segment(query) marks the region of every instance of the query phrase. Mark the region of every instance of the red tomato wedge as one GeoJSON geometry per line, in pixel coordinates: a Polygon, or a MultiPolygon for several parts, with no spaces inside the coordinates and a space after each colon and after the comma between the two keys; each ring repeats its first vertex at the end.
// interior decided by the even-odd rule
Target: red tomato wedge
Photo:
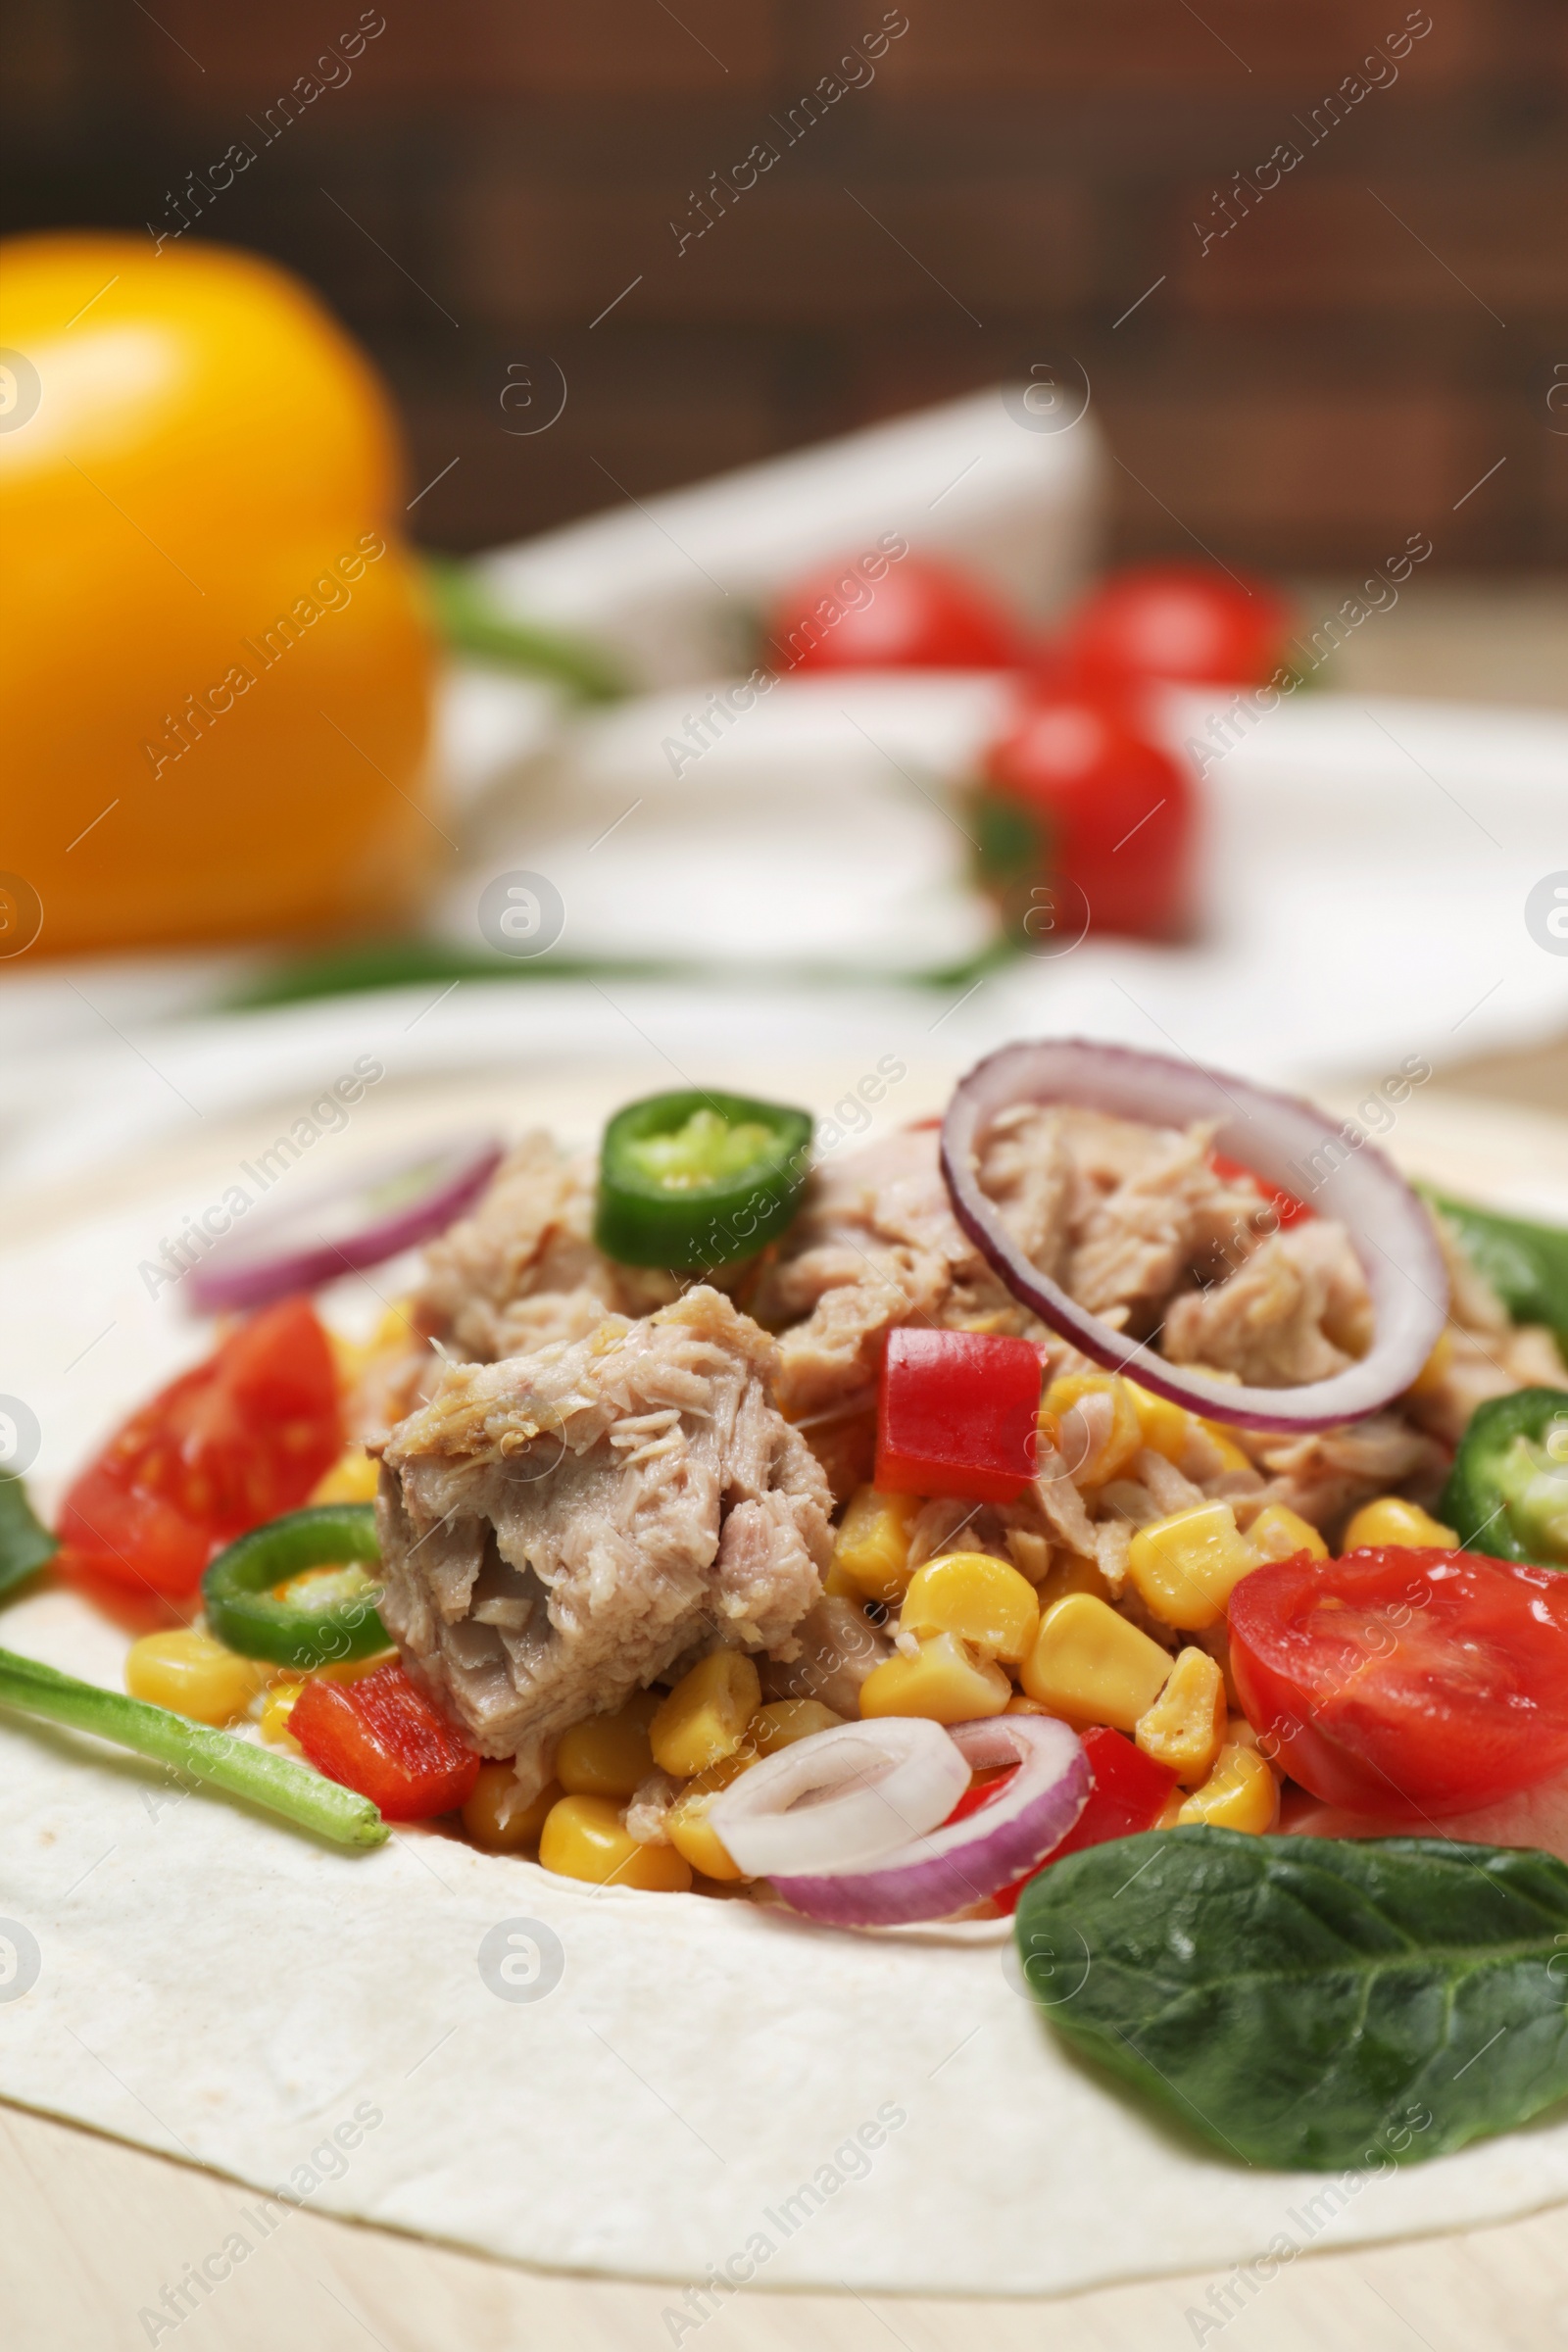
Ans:
{"type": "Polygon", "coordinates": [[[1231,1664],[1246,1715],[1294,1780],[1329,1806],[1407,1823],[1475,1811],[1546,1780],[1568,1767],[1568,1574],[1437,1548],[1388,1547],[1355,1550],[1337,1560],[1314,1561],[1303,1554],[1254,1570],[1236,1587],[1229,1607],[1231,1664]]]}
{"type": "Polygon", "coordinates": [[[472,1790],[481,1762],[399,1663],[390,1663],[348,1686],[321,1679],[309,1681],[290,1713],[288,1728],[312,1763],[328,1778],[371,1799],[389,1821],[422,1820],[459,1808],[472,1790]]]}
{"type": "MultiPolygon", "coordinates": [[[[1154,1827],[1177,1786],[1174,1776],[1148,1757],[1120,1733],[1106,1727],[1096,1727],[1083,1734],[1083,1744],[1094,1779],[1089,1800],[1074,1826],[1042,1864],[997,1891],[992,1898],[1003,1913],[1013,1913],[1024,1886],[1039,1872],[1068,1854],[1110,1839],[1132,1836],[1154,1827]]],[[[964,1820],[998,1795],[1012,1776],[1004,1771],[988,1782],[973,1785],[959,1797],[947,1822],[964,1820]]]]}
{"type": "Polygon", "coordinates": [[[1210,1152],[1208,1164],[1222,1180],[1232,1183],[1245,1179],[1254,1184],[1275,1209],[1280,1229],[1316,1216],[1317,1212],[1297,1197],[1284,1189],[1273,1185],[1245,1164],[1217,1152],[1210,1152]]]}
{"type": "Polygon", "coordinates": [[[1026,657],[1025,642],[1015,621],[985,586],[948,564],[908,554],[871,580],[853,561],[799,583],[781,601],[770,619],[770,636],[781,669],[810,671],[879,668],[991,669],[1020,667],[1026,657]]]}
{"type": "Polygon", "coordinates": [[[343,1442],[335,1370],[327,1338],[308,1301],[294,1298],[268,1308],[234,1331],[210,1357],[167,1386],[125,1422],[67,1493],[58,1526],[63,1547],[56,1563],[176,1599],[193,1593],[212,1555],[236,1536],[301,1504],[341,1450],[343,1442]]]}
{"type": "Polygon", "coordinates": [[[1034,1475],[1042,1367],[1040,1352],[1029,1341],[1010,1337],[900,1327],[889,1335],[880,1392],[875,1482],[882,1491],[954,1495],[993,1501],[1014,1500],[1034,1475]]]}

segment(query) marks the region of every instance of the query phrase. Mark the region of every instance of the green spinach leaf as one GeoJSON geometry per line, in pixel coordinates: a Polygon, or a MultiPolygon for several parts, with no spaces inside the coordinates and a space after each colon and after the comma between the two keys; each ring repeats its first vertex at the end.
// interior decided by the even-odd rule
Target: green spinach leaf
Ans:
{"type": "Polygon", "coordinates": [[[1455,1231],[1468,1258],[1491,1284],[1516,1323],[1544,1324],[1554,1332],[1560,1347],[1568,1353],[1568,1231],[1495,1213],[1433,1191],[1427,1197],[1455,1231]]]}
{"type": "Polygon", "coordinates": [[[59,1547],[57,1539],[41,1526],[30,1506],[23,1480],[15,1475],[0,1475],[0,1597],[6,1594],[47,1561],[59,1547]]]}
{"type": "Polygon", "coordinates": [[[1173,2109],[1195,2131],[1252,2165],[1334,2170],[1430,2157],[1517,2125],[1568,2092],[1568,1865],[1546,1854],[1418,1838],[1358,1841],[1259,1836],[1192,1826],[1089,1847],[1041,1872],[1020,1897],[1016,1932],[1024,1972],[1054,2027],[1079,2049],[1173,2109]],[[1412,2112],[1431,2118],[1413,2129],[1390,2129],[1412,2112]]]}

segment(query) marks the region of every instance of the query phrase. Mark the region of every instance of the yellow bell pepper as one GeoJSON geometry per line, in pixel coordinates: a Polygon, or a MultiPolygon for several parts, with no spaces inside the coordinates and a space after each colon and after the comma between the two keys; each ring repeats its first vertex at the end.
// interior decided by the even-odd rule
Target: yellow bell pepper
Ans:
{"type": "Polygon", "coordinates": [[[426,759],[433,643],[416,566],[394,533],[405,500],[387,399],[359,352],[309,292],[270,263],[227,249],[88,233],[26,236],[0,247],[0,742],[11,782],[5,863],[13,875],[12,954],[41,906],[40,954],[384,922],[408,907],[444,844],[427,811],[426,759]]]}

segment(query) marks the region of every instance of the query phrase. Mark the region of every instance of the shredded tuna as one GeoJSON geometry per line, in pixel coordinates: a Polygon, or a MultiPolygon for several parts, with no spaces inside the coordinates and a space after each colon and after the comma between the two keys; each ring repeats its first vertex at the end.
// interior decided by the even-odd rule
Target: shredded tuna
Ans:
{"type": "Polygon", "coordinates": [[[665,1826],[668,1813],[677,1790],[677,1783],[666,1773],[657,1770],[637,1788],[625,1810],[625,1825],[630,1836],[640,1844],[666,1844],[670,1842],[665,1826]]]}
{"type": "Polygon", "coordinates": [[[1238,1502],[1238,1520],[1248,1526],[1260,1508],[1277,1501],[1296,1511],[1333,1541],[1351,1511],[1374,1496],[1401,1493],[1429,1504],[1436,1499],[1446,1478],[1449,1457],[1444,1446],[1391,1410],[1354,1424],[1298,1438],[1238,1432],[1238,1438],[1267,1475],[1266,1484],[1238,1502]]]}
{"type": "Polygon", "coordinates": [[[1283,1387],[1321,1381],[1348,1368],[1365,1349],[1372,1337],[1372,1307],[1365,1280],[1343,1227],[1332,1221],[1314,1218],[1262,1241],[1244,1265],[1212,1289],[1173,1298],[1167,1310],[1162,1346],[1171,1361],[1208,1366],[1237,1374],[1247,1386],[1283,1387]]]}
{"type": "Polygon", "coordinates": [[[892,1638],[869,1620],[863,1609],[844,1595],[825,1595],[799,1625],[793,1657],[771,1656],[760,1668],[763,1694],[770,1698],[808,1698],[818,1700],[849,1721],[859,1718],[859,1689],[874,1668],[893,1652],[892,1638]]]}
{"type": "Polygon", "coordinates": [[[777,1350],[764,1333],[716,1291],[701,1287],[643,1322],[607,1316],[592,1337],[495,1364],[449,1366],[429,1403],[396,1429],[384,1449],[378,1526],[388,1584],[381,1610],[410,1669],[446,1704],[482,1754],[516,1757],[519,1780],[541,1786],[549,1744],[570,1722],[616,1706],[695,1645],[762,1649],[784,1642],[817,1600],[831,1546],[827,1490],[813,1455],[767,1399],[777,1350]]]}

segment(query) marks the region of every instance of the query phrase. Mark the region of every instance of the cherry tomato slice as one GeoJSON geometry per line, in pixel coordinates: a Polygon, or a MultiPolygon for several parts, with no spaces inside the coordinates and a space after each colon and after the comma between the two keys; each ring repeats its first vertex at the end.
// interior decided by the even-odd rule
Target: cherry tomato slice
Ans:
{"type": "Polygon", "coordinates": [[[1235,1588],[1229,1606],[1231,1663],[1246,1715],[1294,1780],[1328,1805],[1407,1822],[1472,1811],[1538,1784],[1568,1767],[1568,1574],[1438,1548],[1377,1547],[1319,1562],[1303,1554],[1254,1570],[1235,1588]]]}
{"type": "Polygon", "coordinates": [[[781,669],[810,671],[898,667],[956,669],[1020,667],[1027,652],[1019,629],[989,590],[954,566],[907,554],[871,581],[853,561],[801,582],[782,599],[770,621],[771,650],[781,669]]]}
{"type": "Polygon", "coordinates": [[[481,1761],[398,1663],[391,1663],[349,1685],[315,1678],[307,1684],[290,1713],[288,1728],[311,1762],[327,1777],[373,1800],[388,1821],[421,1820],[454,1810],[464,1804],[477,1778],[481,1761]]]}
{"type": "Polygon", "coordinates": [[[327,1339],[307,1299],[282,1300],[246,1321],[207,1359],[167,1386],[130,1417],[70,1488],[60,1515],[58,1566],[100,1576],[172,1599],[192,1594],[211,1556],[233,1537],[302,1503],[341,1450],[342,1436],[335,1371],[327,1339]]]}

